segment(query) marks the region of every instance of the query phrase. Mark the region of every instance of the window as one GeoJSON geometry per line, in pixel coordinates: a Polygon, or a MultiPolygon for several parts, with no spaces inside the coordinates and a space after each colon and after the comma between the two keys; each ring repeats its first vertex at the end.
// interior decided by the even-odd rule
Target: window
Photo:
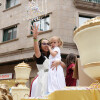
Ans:
{"type": "Polygon", "coordinates": [[[11,27],[13,28],[5,29],[3,32],[3,42],[6,41],[11,40],[16,38],[17,28],[18,27],[11,27]]]}
{"type": "Polygon", "coordinates": [[[18,4],[19,4],[19,0],[6,0],[6,8],[9,8],[14,6],[18,4]]]}
{"type": "MultiPolygon", "coordinates": [[[[45,31],[50,30],[50,19],[49,15],[43,17],[39,20],[35,20],[37,21],[33,20],[32,23],[33,27],[34,25],[35,22],[37,26],[38,24],[39,26],[39,30],[41,31],[45,31]]],[[[32,35],[32,32],[31,33],[32,35]]]]}
{"type": "Polygon", "coordinates": [[[83,23],[90,19],[94,17],[85,16],[81,16],[80,14],[79,19],[79,26],[81,26],[83,24],[85,24],[83,23]]]}

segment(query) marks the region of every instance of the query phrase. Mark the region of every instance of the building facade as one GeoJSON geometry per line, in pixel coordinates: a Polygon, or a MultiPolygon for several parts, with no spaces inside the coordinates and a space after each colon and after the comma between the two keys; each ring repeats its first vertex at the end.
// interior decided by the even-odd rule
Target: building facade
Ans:
{"type": "MultiPolygon", "coordinates": [[[[29,64],[32,68],[31,74],[30,75],[30,79],[29,84],[31,80],[32,79],[36,76],[37,70],[35,63],[35,62],[33,59],[34,49],[33,38],[31,32],[31,25],[34,21],[32,22],[31,20],[27,20],[26,15],[27,17],[27,4],[28,4],[30,0],[1,0],[0,3],[0,74],[11,73],[12,73],[13,78],[14,80],[15,76],[14,67],[19,63],[23,61],[29,64]]],[[[48,39],[52,36],[56,35],[60,37],[63,41],[63,47],[61,48],[61,52],[63,61],[65,61],[66,55],[70,53],[73,53],[79,55],[77,48],[73,40],[73,33],[75,29],[76,28],[80,26],[85,21],[88,19],[98,16],[100,16],[100,1],[98,0],[47,0],[47,11],[46,15],[41,14],[41,21],[36,21],[37,24],[41,24],[40,25],[39,27],[41,31],[44,31],[39,35],[39,39],[43,38],[47,38],[48,39]]],[[[41,7],[42,5],[42,0],[38,0],[38,1],[40,4],[41,7]]]]}

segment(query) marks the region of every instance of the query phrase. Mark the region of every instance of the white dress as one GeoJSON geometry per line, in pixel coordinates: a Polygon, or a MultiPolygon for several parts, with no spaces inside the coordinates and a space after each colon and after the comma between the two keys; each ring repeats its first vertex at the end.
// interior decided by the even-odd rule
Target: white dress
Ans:
{"type": "Polygon", "coordinates": [[[57,66],[57,70],[56,71],[56,67],[53,71],[52,68],[50,68],[52,64],[52,62],[57,60],[61,60],[60,50],[59,47],[55,47],[53,50],[53,51],[57,51],[58,52],[56,56],[54,58],[51,54],[49,57],[50,62],[50,66],[49,69],[50,67],[48,74],[48,92],[50,93],[56,91],[54,90],[59,90],[65,87],[66,86],[65,83],[65,79],[63,69],[60,65],[57,66]]]}
{"type": "Polygon", "coordinates": [[[49,59],[46,58],[46,59],[43,64],[39,65],[41,64],[37,64],[38,72],[38,76],[35,80],[32,85],[31,93],[31,97],[40,97],[45,96],[48,92],[48,85],[47,87],[48,83],[47,85],[48,81],[48,71],[49,67],[48,69],[49,65],[49,59]]]}

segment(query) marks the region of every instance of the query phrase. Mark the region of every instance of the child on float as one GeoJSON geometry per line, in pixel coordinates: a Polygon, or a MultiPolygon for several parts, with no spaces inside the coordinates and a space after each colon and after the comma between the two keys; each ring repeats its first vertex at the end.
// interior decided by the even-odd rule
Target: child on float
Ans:
{"type": "MultiPolygon", "coordinates": [[[[71,53],[67,55],[67,57],[66,57],[66,65],[67,65],[67,70],[66,70],[66,77],[65,77],[65,80],[66,80],[66,86],[76,86],[76,78],[75,77],[73,77],[73,75],[75,76],[74,74],[76,74],[76,73],[74,73],[75,72],[75,66],[76,66],[77,58],[75,54],[71,53]]],[[[78,73],[78,72],[77,72],[78,73]]]]}
{"type": "Polygon", "coordinates": [[[51,37],[50,42],[50,46],[48,46],[50,53],[49,59],[50,61],[50,68],[49,66],[50,70],[49,68],[48,81],[48,92],[50,93],[56,91],[54,90],[59,90],[65,87],[66,86],[65,83],[65,79],[63,69],[61,66],[62,65],[58,65],[56,69],[52,70],[51,66],[53,62],[53,61],[57,61],[57,60],[61,61],[60,47],[61,47],[63,43],[62,42],[60,38],[56,36],[52,36],[54,37],[51,37]]]}

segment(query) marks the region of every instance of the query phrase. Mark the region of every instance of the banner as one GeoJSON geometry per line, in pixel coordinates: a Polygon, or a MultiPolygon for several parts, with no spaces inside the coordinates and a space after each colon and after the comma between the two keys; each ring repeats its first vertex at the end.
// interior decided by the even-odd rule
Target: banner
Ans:
{"type": "Polygon", "coordinates": [[[0,74],[0,80],[7,79],[12,79],[12,73],[8,73],[4,74],[0,74]]]}

